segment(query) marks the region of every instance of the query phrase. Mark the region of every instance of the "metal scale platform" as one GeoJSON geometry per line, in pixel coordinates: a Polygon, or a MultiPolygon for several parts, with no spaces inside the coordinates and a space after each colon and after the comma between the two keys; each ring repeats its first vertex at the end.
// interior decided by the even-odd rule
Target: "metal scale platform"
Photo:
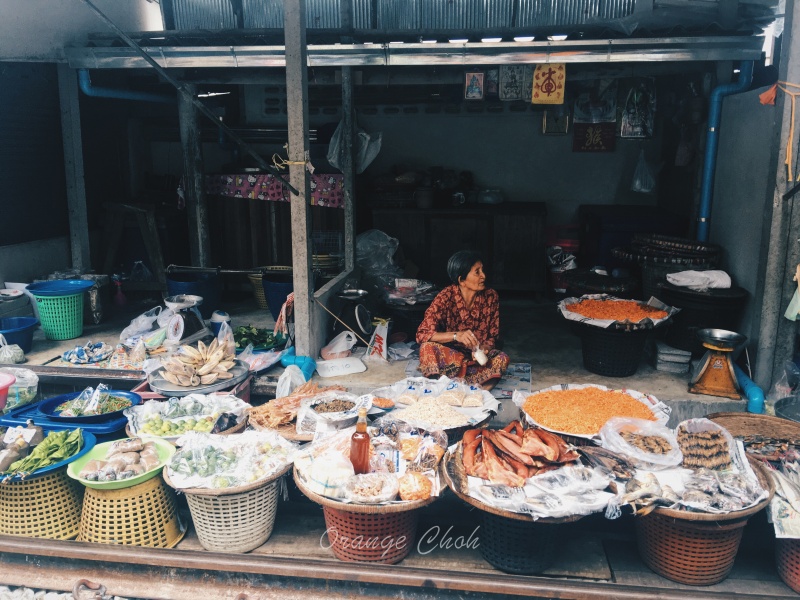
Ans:
{"type": "Polygon", "coordinates": [[[698,337],[707,351],[701,360],[693,374],[689,387],[689,392],[693,393],[737,399],[741,399],[741,389],[737,381],[732,362],[732,353],[747,341],[746,336],[738,333],[721,329],[702,329],[697,332],[698,337]]]}

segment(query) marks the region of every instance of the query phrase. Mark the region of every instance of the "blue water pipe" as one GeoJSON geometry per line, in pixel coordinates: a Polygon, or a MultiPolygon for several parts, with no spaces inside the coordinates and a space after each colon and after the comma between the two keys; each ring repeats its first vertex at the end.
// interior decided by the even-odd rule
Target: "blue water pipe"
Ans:
{"type": "Polygon", "coordinates": [[[711,92],[708,120],[708,127],[702,176],[700,204],[698,213],[697,240],[707,242],[709,237],[711,209],[719,134],[723,99],[727,96],[748,90],[752,82],[754,61],[742,61],[738,81],[733,83],[718,86],[711,92]]]}
{"type": "Polygon", "coordinates": [[[307,356],[297,356],[295,352],[295,348],[291,346],[283,355],[281,359],[281,364],[285,367],[292,365],[298,366],[305,377],[306,381],[310,380],[316,368],[316,364],[315,360],[307,356]]]}
{"type": "Polygon", "coordinates": [[[747,412],[754,413],[764,413],[765,397],[763,390],[754,383],[744,372],[744,371],[735,364],[733,366],[737,381],[748,400],[747,407],[747,412]]]}
{"type": "Polygon", "coordinates": [[[172,95],[137,91],[93,86],[90,79],[89,71],[86,69],[78,69],[78,80],[81,91],[88,96],[129,100],[152,102],[176,104],[177,100],[176,96],[172,95]]]}

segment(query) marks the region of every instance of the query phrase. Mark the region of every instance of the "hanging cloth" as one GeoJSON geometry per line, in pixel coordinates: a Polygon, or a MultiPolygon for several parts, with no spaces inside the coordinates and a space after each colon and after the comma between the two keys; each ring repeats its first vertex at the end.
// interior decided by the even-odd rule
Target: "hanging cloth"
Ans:
{"type": "Polygon", "coordinates": [[[800,91],[790,91],[786,86],[800,90],[800,85],[784,81],[779,81],[766,91],[759,95],[760,102],[764,105],[774,105],[776,98],[778,88],[791,97],[791,110],[789,138],[787,143],[785,163],[787,167],[787,182],[800,181],[800,176],[795,180],[792,167],[793,159],[793,143],[795,135],[795,122],[796,98],[800,95],[800,91]]]}

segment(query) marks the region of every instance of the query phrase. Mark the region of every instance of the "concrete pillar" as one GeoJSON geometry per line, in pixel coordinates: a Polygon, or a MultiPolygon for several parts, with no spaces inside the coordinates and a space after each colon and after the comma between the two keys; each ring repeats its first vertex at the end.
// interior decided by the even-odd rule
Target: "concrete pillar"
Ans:
{"type": "Polygon", "coordinates": [[[210,248],[205,183],[205,175],[203,159],[201,135],[197,120],[197,110],[192,103],[192,98],[197,92],[195,84],[185,84],[185,89],[188,95],[178,92],[178,109],[181,144],[183,152],[184,175],[183,184],[189,228],[190,255],[192,266],[206,267],[210,265],[210,248]]]}
{"type": "Polygon", "coordinates": [[[79,104],[79,92],[76,72],[66,64],[60,62],[57,67],[60,102],[61,122],[65,168],[70,237],[71,262],[73,269],[88,270],[92,268],[91,262],[85,184],[85,177],[82,150],[81,119],[79,104]]]}
{"type": "MultiPolygon", "coordinates": [[[[775,180],[768,182],[768,193],[772,196],[771,216],[765,219],[762,239],[767,240],[768,246],[763,272],[763,281],[756,293],[756,297],[762,300],[761,308],[758,312],[761,316],[755,375],[757,383],[766,390],[782,374],[784,362],[793,356],[796,331],[796,323],[782,317],[798,284],[791,281],[796,267],[800,260],[800,193],[787,200],[783,200],[783,194],[799,182],[787,182],[787,170],[784,162],[791,124],[791,103],[786,94],[778,90],[776,104],[777,136],[772,148],[771,162],[775,180]]],[[[800,1],[786,3],[785,23],[779,68],[779,79],[785,81],[800,82],[800,1]]]]}
{"type": "Polygon", "coordinates": [[[310,219],[310,184],[305,164],[309,153],[308,78],[305,20],[306,16],[306,0],[284,0],[284,17],[288,126],[288,152],[290,183],[299,191],[299,195],[291,195],[291,221],[295,327],[296,354],[317,357],[321,345],[318,337],[317,312],[313,305],[314,283],[313,279],[310,219]]]}
{"type": "Polygon", "coordinates": [[[353,157],[353,143],[355,132],[355,114],[353,100],[352,67],[342,67],[342,101],[343,141],[344,155],[342,159],[342,168],[344,184],[344,225],[345,271],[353,271],[355,258],[355,218],[354,193],[355,167],[353,157]]]}

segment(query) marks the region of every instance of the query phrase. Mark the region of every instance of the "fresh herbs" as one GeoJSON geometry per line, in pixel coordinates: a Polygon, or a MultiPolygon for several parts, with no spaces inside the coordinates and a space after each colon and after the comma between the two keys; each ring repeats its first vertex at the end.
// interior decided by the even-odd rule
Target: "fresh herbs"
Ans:
{"type": "Polygon", "coordinates": [[[51,432],[35,447],[28,456],[13,463],[7,472],[8,476],[22,475],[23,477],[34,472],[39,469],[50,466],[71,457],[80,451],[83,442],[82,429],[76,429],[51,432]]]}
{"type": "Polygon", "coordinates": [[[273,332],[267,329],[261,329],[248,325],[236,327],[233,331],[234,338],[237,349],[243,349],[252,344],[255,349],[268,349],[283,344],[286,340],[281,336],[275,336],[273,332]]]}

